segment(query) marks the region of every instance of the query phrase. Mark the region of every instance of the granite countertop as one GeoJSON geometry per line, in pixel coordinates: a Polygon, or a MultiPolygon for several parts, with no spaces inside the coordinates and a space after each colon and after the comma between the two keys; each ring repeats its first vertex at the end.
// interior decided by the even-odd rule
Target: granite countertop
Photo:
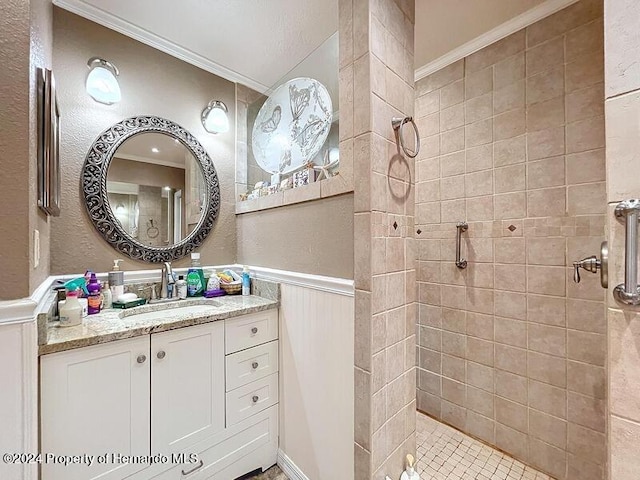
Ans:
{"type": "Polygon", "coordinates": [[[184,327],[196,325],[276,308],[280,305],[277,300],[256,296],[229,295],[210,299],[194,298],[167,303],[149,304],[124,310],[118,309],[108,309],[98,314],[88,316],[83,319],[83,324],[72,327],[59,327],[57,321],[46,323],[46,335],[39,347],[39,355],[47,354],[115,341],[184,327]],[[183,307],[191,307],[189,312],[183,307]]]}

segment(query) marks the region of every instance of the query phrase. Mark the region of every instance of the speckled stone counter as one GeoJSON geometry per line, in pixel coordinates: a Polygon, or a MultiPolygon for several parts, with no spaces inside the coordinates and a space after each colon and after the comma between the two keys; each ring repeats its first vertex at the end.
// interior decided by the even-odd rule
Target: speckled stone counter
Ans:
{"type": "Polygon", "coordinates": [[[185,327],[191,326],[276,308],[279,306],[279,300],[252,295],[248,296],[232,295],[210,299],[195,298],[163,303],[149,304],[124,310],[118,309],[108,309],[98,314],[85,317],[82,325],[71,327],[59,327],[57,321],[46,323],[46,340],[39,347],[39,354],[43,355],[73,349],[185,327]],[[197,307],[188,309],[183,307],[197,307]]]}

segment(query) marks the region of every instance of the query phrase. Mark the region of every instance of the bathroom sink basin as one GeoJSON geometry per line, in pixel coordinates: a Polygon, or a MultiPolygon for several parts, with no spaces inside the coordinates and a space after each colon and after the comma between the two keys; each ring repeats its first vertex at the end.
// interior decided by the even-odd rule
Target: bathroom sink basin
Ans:
{"type": "Polygon", "coordinates": [[[129,310],[125,310],[120,314],[120,318],[126,318],[132,321],[142,321],[156,319],[163,316],[177,316],[195,318],[214,314],[219,312],[219,302],[209,300],[206,304],[200,304],[182,305],[179,303],[169,303],[153,304],[135,308],[129,310]]]}

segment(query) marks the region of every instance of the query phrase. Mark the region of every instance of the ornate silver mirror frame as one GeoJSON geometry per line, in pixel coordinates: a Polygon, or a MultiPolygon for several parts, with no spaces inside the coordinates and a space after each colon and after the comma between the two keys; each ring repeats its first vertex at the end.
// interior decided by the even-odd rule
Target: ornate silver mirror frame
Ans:
{"type": "Polygon", "coordinates": [[[139,116],[126,119],[112,126],[100,134],[91,147],[85,159],[81,176],[81,188],[88,214],[100,234],[118,251],[136,260],[154,263],[169,261],[184,257],[201,245],[212,229],[218,216],[220,207],[220,190],[218,177],[214,166],[207,152],[194,136],[177,124],[164,118],[152,116],[139,116]],[[107,173],[114,154],[120,145],[129,138],[142,132],[160,133],[168,135],[180,141],[200,163],[207,191],[207,202],[199,223],[187,237],[178,243],[168,247],[151,247],[143,244],[130,236],[123,228],[110,208],[107,193],[107,173]]]}

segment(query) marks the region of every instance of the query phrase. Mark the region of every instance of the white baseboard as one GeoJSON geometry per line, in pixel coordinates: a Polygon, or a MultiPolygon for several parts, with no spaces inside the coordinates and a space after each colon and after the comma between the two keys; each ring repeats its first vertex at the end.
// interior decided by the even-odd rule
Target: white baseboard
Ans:
{"type": "Polygon", "coordinates": [[[290,480],[310,480],[280,448],[277,456],[277,463],[281,470],[288,476],[290,480]]]}

